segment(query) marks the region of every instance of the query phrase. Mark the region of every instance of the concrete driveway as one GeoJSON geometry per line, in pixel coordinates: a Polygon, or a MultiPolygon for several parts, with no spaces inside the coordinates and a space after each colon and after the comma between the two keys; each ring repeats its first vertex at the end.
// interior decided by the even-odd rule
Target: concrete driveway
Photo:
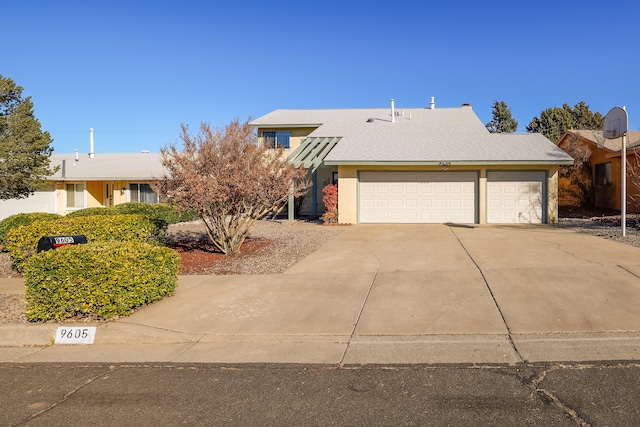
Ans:
{"type": "Polygon", "coordinates": [[[175,295],[136,312],[133,316],[99,326],[95,346],[70,349],[54,345],[45,351],[30,354],[20,361],[169,361],[173,362],[383,364],[440,363],[512,364],[527,361],[640,360],[640,249],[549,226],[371,225],[346,226],[343,233],[281,275],[247,276],[184,276],[175,295]]]}

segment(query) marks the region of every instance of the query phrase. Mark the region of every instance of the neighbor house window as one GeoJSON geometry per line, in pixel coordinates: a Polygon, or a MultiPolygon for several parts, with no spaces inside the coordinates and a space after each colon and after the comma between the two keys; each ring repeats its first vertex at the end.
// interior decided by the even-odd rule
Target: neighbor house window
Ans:
{"type": "Polygon", "coordinates": [[[263,144],[268,148],[276,148],[280,146],[286,149],[290,148],[290,131],[263,131],[262,134],[263,144]]]}
{"type": "Polygon", "coordinates": [[[610,162],[606,163],[595,164],[595,185],[607,185],[611,184],[611,163],[610,162]]]}
{"type": "Polygon", "coordinates": [[[72,209],[79,209],[85,207],[84,196],[84,191],[85,187],[84,183],[66,183],[66,192],[67,200],[66,207],[72,209]]]}
{"type": "Polygon", "coordinates": [[[129,183],[130,201],[133,202],[138,202],[150,204],[154,204],[159,203],[159,200],[157,194],[153,192],[150,185],[145,183],[129,183]]]}

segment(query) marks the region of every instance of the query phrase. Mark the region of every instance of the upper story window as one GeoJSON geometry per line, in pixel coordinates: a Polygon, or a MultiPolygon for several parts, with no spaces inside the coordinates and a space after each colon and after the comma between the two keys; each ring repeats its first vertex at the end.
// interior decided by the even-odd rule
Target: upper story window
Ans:
{"type": "Polygon", "coordinates": [[[73,209],[80,209],[85,207],[85,202],[84,191],[85,187],[84,183],[66,183],[66,207],[73,209]]]}
{"type": "Polygon", "coordinates": [[[145,183],[129,183],[130,201],[133,202],[138,202],[150,204],[154,204],[159,203],[159,199],[156,193],[154,193],[149,184],[145,183]]]}
{"type": "Polygon", "coordinates": [[[262,131],[262,141],[264,145],[268,148],[276,148],[280,146],[286,149],[290,149],[290,131],[262,131]]]}

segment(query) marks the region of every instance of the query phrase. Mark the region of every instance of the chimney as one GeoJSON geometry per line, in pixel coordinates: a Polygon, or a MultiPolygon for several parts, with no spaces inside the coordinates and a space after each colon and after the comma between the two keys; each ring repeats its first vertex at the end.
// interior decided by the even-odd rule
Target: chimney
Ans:
{"type": "Polygon", "coordinates": [[[435,97],[432,96],[431,98],[430,105],[430,109],[435,109],[435,97]]]}
{"type": "Polygon", "coordinates": [[[90,128],[90,149],[89,156],[90,158],[94,158],[95,157],[94,146],[94,129],[92,128],[90,128]]]}
{"type": "Polygon", "coordinates": [[[391,122],[395,122],[395,107],[394,100],[393,98],[390,100],[391,104],[391,122]]]}

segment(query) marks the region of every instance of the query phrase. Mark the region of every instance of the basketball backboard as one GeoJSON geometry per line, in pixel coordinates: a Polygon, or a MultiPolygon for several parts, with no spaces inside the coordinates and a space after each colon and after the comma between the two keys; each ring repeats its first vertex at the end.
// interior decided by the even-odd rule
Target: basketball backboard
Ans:
{"type": "Polygon", "coordinates": [[[627,132],[628,122],[628,117],[627,113],[625,109],[620,107],[613,107],[606,116],[604,120],[603,134],[605,139],[615,139],[622,136],[627,132]]]}

